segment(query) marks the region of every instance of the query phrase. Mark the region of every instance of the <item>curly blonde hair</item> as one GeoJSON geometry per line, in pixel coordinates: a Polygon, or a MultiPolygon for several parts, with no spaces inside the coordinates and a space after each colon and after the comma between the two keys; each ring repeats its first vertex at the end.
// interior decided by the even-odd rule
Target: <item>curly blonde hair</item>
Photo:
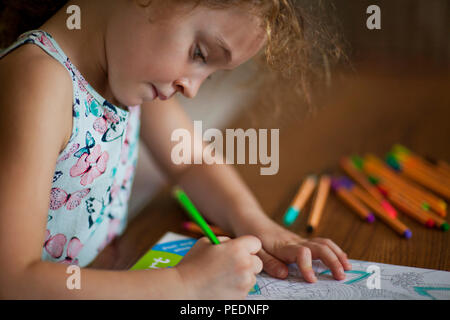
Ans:
{"type": "MultiPolygon", "coordinates": [[[[260,109],[266,107],[266,113],[280,114],[282,110],[289,110],[291,104],[297,107],[300,101],[304,101],[308,107],[313,106],[313,100],[311,96],[312,88],[315,83],[329,84],[331,80],[330,73],[331,67],[346,59],[344,52],[344,44],[336,17],[333,1],[313,0],[160,0],[135,0],[141,7],[146,7],[156,3],[155,9],[160,10],[154,15],[160,18],[164,16],[161,12],[166,8],[172,10],[178,8],[177,4],[192,4],[193,9],[198,6],[202,6],[213,9],[225,9],[233,7],[241,7],[260,19],[262,27],[267,35],[267,39],[264,49],[253,59],[257,62],[258,70],[256,79],[258,84],[258,94],[254,103],[258,105],[260,109]]],[[[0,29],[1,39],[0,46],[4,47],[15,39],[20,33],[39,26],[67,2],[67,0],[42,0],[38,1],[14,0],[3,0],[0,29]],[[25,24],[20,20],[26,20],[25,24]]]]}

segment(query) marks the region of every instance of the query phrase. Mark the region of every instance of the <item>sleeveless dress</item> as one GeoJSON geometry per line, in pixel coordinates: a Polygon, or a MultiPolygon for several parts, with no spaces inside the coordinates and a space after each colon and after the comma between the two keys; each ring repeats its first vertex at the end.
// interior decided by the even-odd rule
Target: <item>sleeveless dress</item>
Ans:
{"type": "Polygon", "coordinates": [[[127,223],[128,203],[137,161],[140,123],[140,106],[131,106],[125,110],[111,104],[90,86],[49,33],[42,30],[31,30],[20,35],[14,43],[0,53],[0,59],[21,45],[29,43],[37,45],[63,65],[71,77],[73,86],[73,123],[70,141],[59,155],[56,163],[50,195],[48,216],[43,246],[41,259],[57,263],[76,264],[82,267],[91,263],[102,249],[114,238],[123,233],[127,223]]]}

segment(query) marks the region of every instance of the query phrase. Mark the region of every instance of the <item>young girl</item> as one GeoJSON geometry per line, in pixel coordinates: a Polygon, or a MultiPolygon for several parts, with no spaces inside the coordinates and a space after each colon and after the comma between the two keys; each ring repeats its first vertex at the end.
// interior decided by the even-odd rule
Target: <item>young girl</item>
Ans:
{"type": "Polygon", "coordinates": [[[273,222],[264,212],[232,167],[224,165],[175,165],[171,160],[171,132],[178,128],[194,129],[174,96],[178,93],[190,98],[195,97],[203,81],[216,71],[235,68],[265,49],[273,48],[281,22],[299,27],[290,1],[227,1],[219,0],[175,1],[99,0],[95,1],[79,0],[69,2],[38,29],[25,32],[1,54],[0,71],[1,145],[0,215],[0,297],[5,298],[47,298],[232,299],[244,298],[255,283],[255,275],[262,271],[281,279],[287,277],[287,264],[296,262],[306,282],[316,282],[311,259],[321,259],[331,270],[337,280],[345,279],[344,271],[351,268],[345,253],[330,239],[304,239],[273,222]],[[110,271],[81,268],[81,290],[67,290],[67,263],[86,267],[112,239],[124,231],[127,215],[127,202],[136,164],[139,134],[169,178],[184,189],[208,220],[235,235],[235,239],[221,238],[222,244],[212,246],[206,238],[200,239],[177,267],[145,271],[110,271]],[[75,3],[81,10],[81,30],[68,30],[66,7],[75,3]]]}

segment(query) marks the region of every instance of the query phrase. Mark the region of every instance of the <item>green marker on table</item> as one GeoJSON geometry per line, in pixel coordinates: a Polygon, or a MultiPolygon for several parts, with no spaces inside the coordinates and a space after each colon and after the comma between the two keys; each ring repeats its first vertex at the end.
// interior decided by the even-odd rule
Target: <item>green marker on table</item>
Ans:
{"type": "MultiPolygon", "coordinates": [[[[186,194],[182,189],[178,187],[174,187],[173,194],[178,201],[181,205],[187,212],[190,217],[202,230],[204,234],[208,237],[212,244],[220,244],[220,242],[200,213],[186,194]]],[[[259,288],[257,284],[256,284],[250,292],[252,294],[259,292],[259,288]]]]}
{"type": "Polygon", "coordinates": [[[220,242],[207,223],[186,194],[183,190],[178,187],[174,187],[173,193],[176,198],[183,207],[187,212],[191,219],[201,228],[203,232],[209,239],[213,244],[220,244],[220,242]]]}

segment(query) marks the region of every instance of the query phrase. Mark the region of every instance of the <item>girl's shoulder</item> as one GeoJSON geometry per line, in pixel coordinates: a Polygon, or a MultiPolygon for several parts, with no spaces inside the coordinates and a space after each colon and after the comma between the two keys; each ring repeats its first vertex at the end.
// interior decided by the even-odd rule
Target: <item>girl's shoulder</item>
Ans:
{"type": "MultiPolygon", "coordinates": [[[[0,98],[0,113],[8,112],[10,114],[27,114],[46,113],[51,123],[58,123],[60,128],[66,128],[63,133],[65,143],[69,140],[71,134],[72,122],[72,111],[73,91],[72,80],[69,73],[60,62],[56,60],[36,45],[24,44],[4,56],[0,61],[0,81],[3,85],[3,93],[0,98]]],[[[61,151],[65,145],[64,142],[61,151]]]]}

